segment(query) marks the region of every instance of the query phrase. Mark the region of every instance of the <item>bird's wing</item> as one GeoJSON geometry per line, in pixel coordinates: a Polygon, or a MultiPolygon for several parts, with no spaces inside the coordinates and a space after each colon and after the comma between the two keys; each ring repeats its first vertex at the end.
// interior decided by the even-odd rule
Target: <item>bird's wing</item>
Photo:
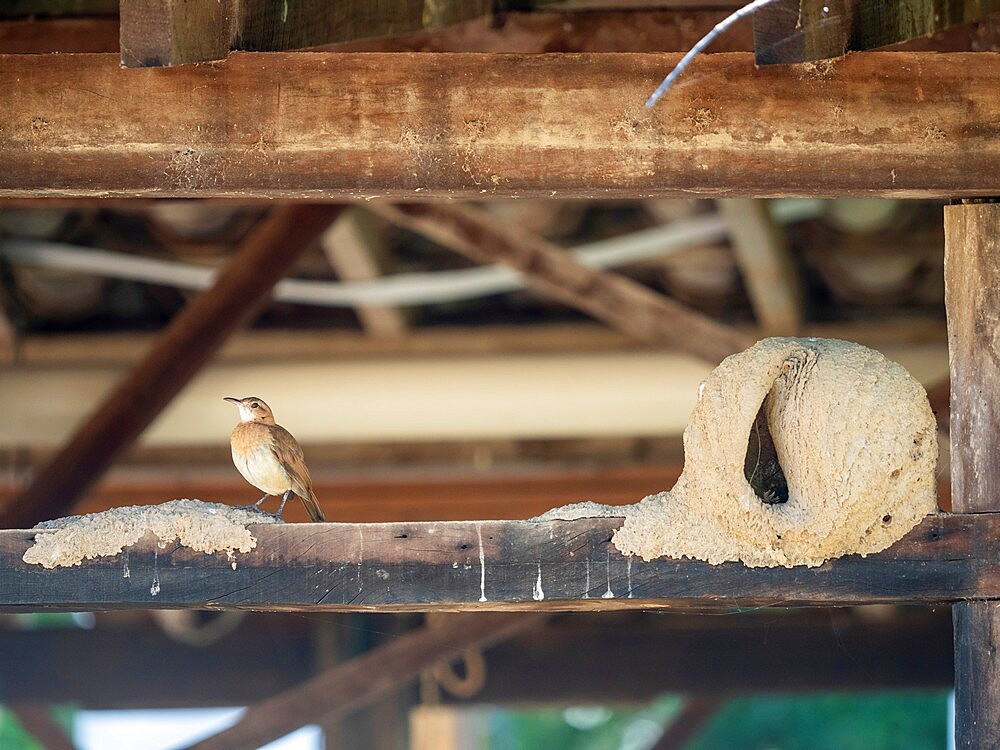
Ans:
{"type": "Polygon", "coordinates": [[[282,466],[289,475],[292,481],[294,492],[301,495],[298,489],[308,490],[311,486],[311,481],[308,469],[305,463],[302,449],[296,440],[289,432],[279,425],[272,425],[270,429],[272,436],[272,445],[275,455],[282,466]]]}
{"type": "Polygon", "coordinates": [[[325,521],[325,516],[312,489],[311,478],[305,462],[303,452],[297,441],[289,432],[279,425],[271,426],[273,450],[278,461],[288,474],[291,481],[291,489],[302,501],[313,521],[325,521]]]}

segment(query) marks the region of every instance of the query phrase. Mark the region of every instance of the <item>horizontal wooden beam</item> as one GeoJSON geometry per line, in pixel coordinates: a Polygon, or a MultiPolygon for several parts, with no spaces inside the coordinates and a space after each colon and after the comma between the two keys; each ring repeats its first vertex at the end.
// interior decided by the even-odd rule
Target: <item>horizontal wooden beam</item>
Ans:
{"type": "MultiPolygon", "coordinates": [[[[236,331],[221,348],[213,361],[222,364],[245,364],[259,362],[261,350],[276,359],[399,357],[409,358],[432,355],[454,356],[567,352],[614,351],[670,349],[661,343],[638,340],[597,323],[417,327],[410,330],[404,338],[378,340],[356,330],[306,329],[253,329],[236,331]]],[[[68,365],[117,365],[135,362],[151,346],[155,333],[76,333],[72,334],[26,334],[19,338],[17,362],[19,366],[68,365]]],[[[845,339],[874,348],[946,344],[947,332],[943,317],[911,315],[845,322],[806,323],[802,336],[845,339]]],[[[747,335],[752,335],[756,327],[734,326],[747,335]]]]}
{"type": "MultiPolygon", "coordinates": [[[[902,606],[886,610],[769,610],[719,616],[627,613],[580,614],[554,619],[540,629],[485,651],[487,679],[482,690],[467,702],[508,705],[647,702],[664,693],[720,693],[730,695],[765,691],[916,688],[948,688],[952,683],[951,617],[945,606],[934,611],[902,606]],[[621,659],[622,654],[642,654],[642,658],[621,659]]],[[[379,640],[390,625],[382,616],[304,618],[296,615],[248,614],[235,631],[207,647],[181,643],[144,618],[128,626],[101,614],[94,629],[6,630],[0,638],[0,663],[19,678],[3,684],[4,702],[71,703],[90,709],[197,707],[247,705],[312,677],[323,660],[319,642],[363,631],[379,640]]]]}
{"type": "Polygon", "coordinates": [[[47,569],[21,561],[36,532],[23,530],[0,531],[0,611],[172,608],[361,611],[505,610],[588,611],[664,608],[730,608],[738,606],[845,605],[863,603],[933,603],[1000,598],[1000,568],[992,551],[1000,541],[1000,514],[941,515],[930,517],[889,550],[866,558],[851,555],[816,568],[751,569],[737,563],[712,566],[702,562],[661,559],[647,563],[620,555],[609,541],[621,519],[588,519],[550,522],[492,521],[370,524],[300,524],[254,526],[257,548],[230,561],[224,554],[206,555],[172,544],[163,549],[148,535],[125,554],[85,561],[78,567],[47,569]]]}
{"type": "Polygon", "coordinates": [[[225,63],[161,70],[121,70],[116,55],[0,56],[0,79],[17,81],[0,112],[1,197],[158,196],[327,198],[540,196],[559,198],[614,198],[682,195],[725,196],[831,196],[955,197],[1000,194],[1000,140],[997,136],[1000,53],[863,53],[820,65],[755,69],[749,52],[700,57],[665,101],[650,110],[642,106],[648,94],[679,59],[676,54],[593,54],[569,55],[253,53],[232,55],[225,63]]]}
{"type": "MultiPolygon", "coordinates": [[[[698,386],[712,368],[690,357],[667,351],[595,352],[552,354],[498,354],[490,356],[435,356],[398,359],[372,357],[361,360],[332,357],[303,361],[279,356],[276,351],[261,349],[269,354],[253,363],[210,365],[173,403],[170,410],[143,434],[142,443],[149,446],[224,445],[235,417],[221,400],[222,392],[240,391],[266,398],[280,421],[303,443],[344,442],[648,436],[676,435],[683,430],[696,399],[698,386]]],[[[0,369],[0,447],[42,447],[57,444],[123,373],[122,367],[67,367],[54,366],[0,369]],[[38,413],[37,403],[46,403],[45,414],[38,413]]],[[[947,352],[942,345],[880,348],[922,382],[937,382],[947,371],[947,352]]]]}

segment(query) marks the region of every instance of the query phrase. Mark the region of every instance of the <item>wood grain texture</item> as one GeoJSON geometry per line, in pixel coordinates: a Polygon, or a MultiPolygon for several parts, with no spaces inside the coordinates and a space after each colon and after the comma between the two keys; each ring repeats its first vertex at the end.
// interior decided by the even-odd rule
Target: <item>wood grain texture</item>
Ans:
{"type": "MultiPolygon", "coordinates": [[[[968,513],[985,513],[1000,508],[996,495],[989,494],[1000,487],[1000,407],[997,402],[1000,397],[1000,203],[977,203],[946,206],[944,214],[945,232],[945,291],[948,322],[951,381],[951,459],[953,509],[968,513]]],[[[1000,605],[994,602],[959,602],[953,607],[955,648],[955,719],[956,747],[965,750],[983,750],[1000,746],[1000,660],[997,655],[1000,638],[1000,605]]]]}
{"type": "Polygon", "coordinates": [[[945,208],[945,284],[951,377],[951,456],[953,507],[959,512],[983,512],[997,510],[1000,493],[1000,455],[997,448],[1000,431],[1000,203],[956,204],[945,208]]]}
{"type": "Polygon", "coordinates": [[[120,61],[124,67],[155,67],[222,59],[228,54],[234,26],[239,9],[237,0],[120,0],[120,61]]]}
{"type": "Polygon", "coordinates": [[[448,204],[402,203],[394,206],[383,204],[374,207],[385,219],[417,232],[481,263],[497,263],[511,267],[520,273],[529,287],[582,311],[639,340],[662,342],[713,364],[753,344],[752,338],[622,275],[589,267],[578,261],[567,251],[522,228],[508,225],[473,207],[448,204]]]}
{"type": "Polygon", "coordinates": [[[48,570],[21,562],[35,532],[18,530],[0,532],[0,611],[154,608],[245,608],[261,610],[395,611],[480,610],[597,611],[627,609],[757,606],[834,605],[885,602],[935,603],[1000,596],[1000,573],[993,553],[1000,537],[1000,515],[933,515],[886,552],[864,558],[849,556],[817,568],[751,569],[736,563],[713,566],[700,562],[663,559],[647,563],[620,555],[609,542],[621,519],[596,519],[540,523],[505,521],[365,524],[295,524],[252,527],[259,543],[253,552],[237,555],[235,571],[225,554],[205,555],[171,544],[162,549],[148,537],[122,555],[86,561],[79,567],[48,570]],[[160,584],[156,594],[150,592],[154,576],[160,584]]]}
{"type": "Polygon", "coordinates": [[[647,95],[679,58],[671,54],[530,55],[430,54],[240,53],[223,63],[167,69],[122,70],[115,55],[0,56],[0,78],[17,81],[0,110],[0,150],[4,155],[0,197],[164,196],[329,198],[542,196],[556,198],[636,198],[656,196],[973,196],[1000,193],[1000,101],[996,96],[1000,53],[864,53],[822,66],[754,68],[751,54],[719,54],[700,57],[665,102],[647,111],[642,105],[647,95]]]}
{"type": "Polygon", "coordinates": [[[963,602],[953,607],[955,643],[955,747],[961,750],[987,750],[1000,747],[1000,663],[996,657],[1000,646],[1000,603],[992,601],[963,602]]]}

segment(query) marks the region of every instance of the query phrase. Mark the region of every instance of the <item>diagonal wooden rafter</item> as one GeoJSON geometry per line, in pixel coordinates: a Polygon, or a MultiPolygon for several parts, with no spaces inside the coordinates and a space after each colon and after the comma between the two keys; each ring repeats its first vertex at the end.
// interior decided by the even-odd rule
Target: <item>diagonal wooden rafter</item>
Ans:
{"type": "Polygon", "coordinates": [[[793,336],[798,334],[802,324],[802,284],[782,231],[770,215],[765,202],[757,199],[722,199],[715,202],[719,211],[728,223],[731,244],[762,334],[766,336],[793,336]]]}
{"type": "Polygon", "coordinates": [[[423,235],[478,262],[504,264],[520,272],[529,286],[641,340],[662,342],[714,364],[752,344],[750,337],[711,319],[620,275],[588,267],[577,261],[563,249],[521,228],[503,224],[482,211],[469,206],[444,203],[406,203],[402,204],[372,204],[370,208],[392,222],[423,235]]]}
{"type": "MultiPolygon", "coordinates": [[[[363,281],[379,277],[378,257],[384,246],[380,244],[381,236],[375,227],[371,225],[370,218],[357,209],[350,209],[339,217],[321,237],[320,244],[330,264],[341,280],[349,281],[363,281]]],[[[354,309],[363,328],[371,337],[388,339],[399,338],[406,334],[408,326],[406,316],[399,308],[386,305],[363,305],[354,309]]]]}
{"type": "Polygon", "coordinates": [[[425,669],[440,661],[449,661],[459,657],[468,649],[488,646],[510,638],[532,627],[540,626],[547,618],[539,615],[500,613],[456,615],[433,627],[423,627],[388,642],[345,663],[336,666],[296,687],[253,705],[235,726],[190,746],[187,750],[238,750],[249,747],[259,747],[309,723],[347,713],[395,691],[414,679],[425,669]]]}
{"type": "Polygon", "coordinates": [[[679,57],[672,54],[555,54],[315,53],[238,53],[221,65],[183,66],[167,70],[121,70],[117,55],[0,55],[0,80],[17,80],[0,108],[0,197],[193,197],[322,199],[546,197],[607,199],[667,196],[846,196],[955,197],[988,195],[1000,192],[1000,149],[995,134],[1000,53],[873,53],[849,56],[828,67],[755,69],[749,53],[705,55],[696,62],[689,79],[656,108],[646,110],[641,104],[679,57]],[[53,90],[60,91],[58,108],[51,105],[53,90]]]}
{"type": "Polygon", "coordinates": [[[42,520],[57,517],[72,507],[196,374],[248,315],[266,298],[274,284],[280,280],[306,247],[310,246],[343,208],[331,205],[291,205],[271,211],[246,238],[212,288],[197,297],[171,321],[147,353],[45,466],[41,467],[31,484],[6,507],[0,518],[0,527],[29,527],[42,520]]]}

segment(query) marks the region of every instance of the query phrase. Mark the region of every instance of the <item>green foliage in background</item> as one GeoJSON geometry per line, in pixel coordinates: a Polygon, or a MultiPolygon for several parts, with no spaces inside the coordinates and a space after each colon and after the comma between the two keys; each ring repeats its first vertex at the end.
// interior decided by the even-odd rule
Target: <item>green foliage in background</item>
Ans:
{"type": "MultiPolygon", "coordinates": [[[[691,742],[686,750],[944,750],[947,746],[947,691],[913,691],[903,692],[813,694],[809,695],[735,698],[727,704],[691,742]]],[[[648,750],[658,739],[660,728],[672,718],[683,702],[677,697],[667,697],[639,710],[584,707],[567,711],[552,709],[528,711],[496,711],[490,716],[488,736],[482,744],[490,750],[648,750]]]]}
{"type": "Polygon", "coordinates": [[[14,715],[4,709],[0,709],[0,748],[7,750],[44,750],[41,744],[36,741],[24,731],[14,715]]]}

